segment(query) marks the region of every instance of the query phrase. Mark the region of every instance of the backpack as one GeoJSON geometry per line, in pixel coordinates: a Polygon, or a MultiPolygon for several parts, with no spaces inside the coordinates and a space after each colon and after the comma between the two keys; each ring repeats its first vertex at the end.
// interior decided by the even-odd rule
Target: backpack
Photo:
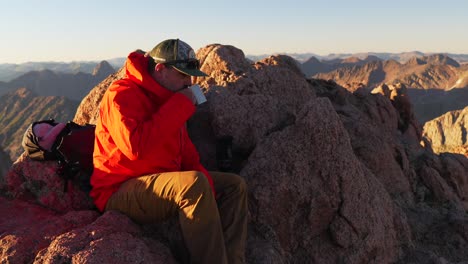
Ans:
{"type": "Polygon", "coordinates": [[[90,179],[93,169],[93,158],[95,125],[87,124],[83,126],[71,121],[64,123],[58,123],[51,119],[33,122],[27,129],[23,137],[22,145],[28,157],[36,161],[55,160],[59,163],[57,174],[65,180],[64,187],[64,192],[67,192],[68,181],[70,180],[82,190],[87,193],[91,190],[90,179]]]}

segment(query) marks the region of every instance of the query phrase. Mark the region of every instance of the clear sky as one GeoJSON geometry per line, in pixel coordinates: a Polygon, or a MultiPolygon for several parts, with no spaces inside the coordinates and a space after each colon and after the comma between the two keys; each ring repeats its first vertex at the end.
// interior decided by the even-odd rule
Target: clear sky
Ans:
{"type": "Polygon", "coordinates": [[[399,52],[412,51],[462,53],[468,54],[468,0],[280,0],[225,0],[208,1],[156,0],[148,1],[110,0],[0,0],[0,63],[20,63],[30,61],[62,61],[99,60],[123,57],[135,49],[149,50],[160,41],[169,38],[179,38],[190,44],[195,50],[213,43],[228,44],[243,50],[245,54],[254,55],[280,53],[313,53],[321,55],[333,53],[380,52],[399,52]]]}

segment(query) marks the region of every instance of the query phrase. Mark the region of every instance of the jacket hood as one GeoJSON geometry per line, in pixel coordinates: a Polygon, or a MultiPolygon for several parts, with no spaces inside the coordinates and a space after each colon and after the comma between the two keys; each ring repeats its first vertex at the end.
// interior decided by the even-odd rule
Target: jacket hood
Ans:
{"type": "Polygon", "coordinates": [[[147,69],[148,65],[149,58],[141,51],[136,51],[129,54],[126,61],[125,65],[125,69],[127,77],[133,82],[139,86],[152,93],[156,94],[157,97],[165,101],[175,93],[163,87],[157,82],[154,79],[149,73],[147,69]]]}

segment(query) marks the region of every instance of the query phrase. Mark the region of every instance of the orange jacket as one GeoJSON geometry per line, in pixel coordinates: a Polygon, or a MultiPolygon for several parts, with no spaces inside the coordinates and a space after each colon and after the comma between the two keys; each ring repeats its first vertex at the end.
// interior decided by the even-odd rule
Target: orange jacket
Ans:
{"type": "Polygon", "coordinates": [[[205,173],[214,191],[212,179],[206,169],[200,164],[198,153],[188,135],[185,124],[195,111],[195,107],[191,101],[182,94],[173,92],[162,87],[151,77],[147,70],[148,58],[138,52],[133,52],[128,57],[126,63],[126,77],[113,83],[103,96],[100,107],[100,114],[96,126],[96,136],[93,157],[94,169],[91,179],[92,190],[90,194],[99,210],[103,211],[110,196],[116,191],[122,183],[131,178],[163,172],[196,170],[205,173]]]}

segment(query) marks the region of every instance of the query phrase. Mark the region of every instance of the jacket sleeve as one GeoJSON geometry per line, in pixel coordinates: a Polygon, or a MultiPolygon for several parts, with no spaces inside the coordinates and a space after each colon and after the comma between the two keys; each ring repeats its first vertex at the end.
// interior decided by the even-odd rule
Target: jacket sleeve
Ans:
{"type": "Polygon", "coordinates": [[[185,123],[195,111],[195,106],[182,94],[176,93],[172,96],[155,112],[146,116],[142,113],[149,111],[139,104],[139,96],[132,92],[122,91],[116,95],[113,101],[109,102],[115,105],[109,108],[109,124],[108,129],[116,145],[128,159],[132,160],[143,159],[147,158],[154,150],[156,144],[160,144],[168,136],[178,133],[185,123]],[[111,124],[121,124],[119,127],[111,124]]]}
{"type": "Polygon", "coordinates": [[[185,129],[184,138],[185,144],[182,153],[182,170],[186,171],[189,170],[193,170],[202,172],[207,178],[211,187],[212,187],[213,194],[216,196],[213,179],[209,173],[200,162],[199,154],[189,137],[187,132],[185,129]]]}

